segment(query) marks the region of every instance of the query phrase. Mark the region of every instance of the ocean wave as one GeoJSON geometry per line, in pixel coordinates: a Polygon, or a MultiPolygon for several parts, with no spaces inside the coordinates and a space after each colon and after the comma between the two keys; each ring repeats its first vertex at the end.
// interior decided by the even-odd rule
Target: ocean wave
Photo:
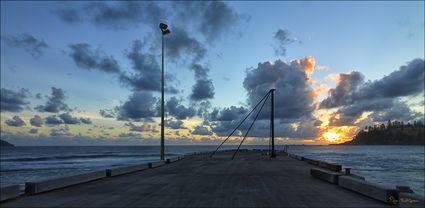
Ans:
{"type": "MultiPolygon", "coordinates": [[[[11,158],[1,159],[1,162],[22,162],[41,161],[62,160],[66,160],[85,159],[91,159],[112,158],[127,158],[148,157],[156,157],[160,155],[158,154],[88,154],[86,155],[76,155],[56,156],[51,156],[33,157],[13,158],[11,158]]],[[[166,156],[174,156],[178,154],[176,154],[166,154],[166,156]]]]}

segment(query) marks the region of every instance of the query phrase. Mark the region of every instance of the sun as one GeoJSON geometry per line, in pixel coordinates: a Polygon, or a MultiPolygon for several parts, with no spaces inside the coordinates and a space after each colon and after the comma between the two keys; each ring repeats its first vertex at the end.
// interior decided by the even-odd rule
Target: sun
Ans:
{"type": "Polygon", "coordinates": [[[340,137],[341,135],[337,133],[331,132],[327,132],[323,134],[323,136],[327,141],[332,142],[336,142],[340,140],[340,137]]]}

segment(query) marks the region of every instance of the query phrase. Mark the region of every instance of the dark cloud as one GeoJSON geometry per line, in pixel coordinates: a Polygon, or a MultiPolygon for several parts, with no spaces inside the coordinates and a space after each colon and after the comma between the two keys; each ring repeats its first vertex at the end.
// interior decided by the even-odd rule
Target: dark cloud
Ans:
{"type": "Polygon", "coordinates": [[[178,2],[173,2],[173,8],[176,12],[177,19],[184,20],[185,23],[190,22],[196,25],[197,29],[201,32],[208,42],[212,42],[218,39],[230,31],[235,31],[235,28],[238,28],[239,23],[246,18],[235,11],[229,6],[225,2],[219,1],[205,1],[201,2],[193,1],[180,1],[178,2]]]}
{"type": "Polygon", "coordinates": [[[364,82],[364,76],[359,72],[355,71],[347,74],[340,74],[338,84],[334,89],[330,89],[329,92],[329,96],[324,100],[320,103],[320,107],[323,108],[330,108],[353,103],[355,100],[354,96],[353,98],[353,94],[364,82]]]}
{"type": "Polygon", "coordinates": [[[86,124],[92,124],[92,122],[90,118],[80,118],[81,123],[86,124]]]}
{"type": "Polygon", "coordinates": [[[1,88],[0,99],[1,112],[2,111],[19,112],[23,110],[23,108],[30,103],[26,101],[29,95],[29,91],[25,89],[22,88],[20,91],[16,92],[12,90],[4,88],[1,88]]]}
{"type": "Polygon", "coordinates": [[[201,66],[203,65],[198,64],[194,64],[191,66],[191,70],[194,72],[196,80],[197,79],[204,79],[208,77],[209,68],[205,67],[201,66]]]}
{"type": "Polygon", "coordinates": [[[363,82],[364,78],[365,77],[358,72],[353,72],[349,74],[340,74],[338,85],[333,89],[331,89],[329,97],[324,100],[320,103],[320,108],[329,108],[347,105],[355,103],[356,101],[365,100],[385,98],[394,98],[415,95],[424,92],[424,60],[420,59],[414,59],[405,66],[401,66],[399,70],[395,71],[379,80],[363,82]]]}
{"type": "Polygon", "coordinates": [[[294,39],[293,39],[289,37],[290,35],[289,31],[285,29],[280,29],[275,33],[274,37],[274,41],[275,40],[277,44],[273,46],[275,53],[275,55],[280,56],[285,56],[286,54],[286,49],[287,45],[294,42],[294,39]]]}
{"type": "Polygon", "coordinates": [[[39,115],[35,115],[34,117],[30,119],[30,123],[32,126],[41,127],[43,125],[43,121],[41,117],[39,115]]]}
{"type": "Polygon", "coordinates": [[[107,118],[114,118],[116,115],[114,111],[110,109],[102,109],[98,111],[100,112],[99,113],[102,117],[107,118]]]}
{"type": "Polygon", "coordinates": [[[152,93],[148,92],[141,91],[139,92],[134,92],[124,104],[120,106],[115,109],[116,111],[118,120],[130,120],[139,121],[145,119],[150,119],[157,115],[156,108],[158,101],[155,97],[153,97],[152,93]]]}
{"type": "MultiPolygon", "coordinates": [[[[311,58],[308,57],[304,60],[296,60],[289,64],[285,62],[278,60],[273,63],[269,62],[259,63],[257,68],[249,69],[244,80],[243,85],[248,94],[248,102],[251,107],[254,107],[259,101],[271,88],[275,88],[275,116],[279,119],[285,119],[290,122],[305,117],[310,118],[313,110],[313,91],[308,81],[309,80],[308,75],[314,66],[307,64],[302,64],[311,58]]],[[[267,104],[263,110],[266,112],[270,112],[270,108],[267,104]]],[[[270,115],[266,113],[265,115],[270,115]]]]}
{"type": "Polygon", "coordinates": [[[126,137],[137,138],[141,138],[141,135],[137,133],[121,133],[117,136],[120,137],[126,137]]]}
{"type": "Polygon", "coordinates": [[[71,51],[69,55],[80,69],[92,70],[94,69],[108,73],[120,73],[120,68],[118,63],[113,56],[107,56],[103,51],[99,50],[93,51],[90,45],[86,43],[80,43],[76,44],[72,44],[68,47],[70,47],[71,51]]]}
{"type": "Polygon", "coordinates": [[[124,74],[121,75],[120,80],[125,84],[131,87],[136,91],[140,90],[161,91],[161,72],[160,67],[154,55],[149,53],[144,50],[144,44],[141,40],[137,40],[133,42],[132,49],[126,52],[127,58],[131,61],[133,70],[136,72],[130,75],[124,74]]]}
{"type": "Polygon", "coordinates": [[[178,120],[169,119],[165,120],[165,126],[172,129],[186,129],[186,127],[184,127],[183,122],[184,121],[178,120]]]}
{"type": "Polygon", "coordinates": [[[168,100],[165,106],[166,112],[167,112],[172,116],[173,116],[178,119],[182,119],[191,118],[196,115],[196,111],[195,108],[191,107],[186,107],[180,103],[180,101],[175,97],[171,97],[170,100],[168,100]]]}
{"type": "Polygon", "coordinates": [[[214,87],[211,79],[204,80],[206,79],[199,79],[195,82],[197,83],[192,87],[192,93],[190,96],[191,100],[195,101],[199,101],[207,99],[211,99],[214,98],[214,93],[215,95],[214,88],[214,87]]]}
{"type": "Polygon", "coordinates": [[[47,112],[56,113],[60,111],[66,111],[70,110],[66,103],[63,101],[66,99],[65,92],[60,88],[51,87],[52,91],[51,96],[48,97],[48,100],[45,105],[40,105],[34,108],[40,112],[47,112]]]}
{"type": "Polygon", "coordinates": [[[43,53],[43,49],[49,48],[47,44],[44,40],[40,40],[36,38],[29,34],[20,34],[22,35],[13,36],[3,37],[3,41],[9,46],[14,47],[21,48],[23,49],[34,57],[36,58],[40,57],[43,53]]]}
{"type": "Polygon", "coordinates": [[[82,18],[77,10],[71,9],[59,9],[55,11],[54,10],[54,14],[58,16],[62,21],[69,23],[78,23],[82,21],[82,18]]]}
{"type": "Polygon", "coordinates": [[[159,8],[159,6],[154,2],[145,1],[141,2],[135,1],[120,1],[118,2],[100,2],[92,3],[86,8],[89,12],[88,14],[95,25],[103,26],[108,27],[115,29],[125,29],[137,27],[141,25],[147,25],[153,28],[157,28],[159,23],[164,19],[163,9],[159,8]]]}
{"type": "Polygon", "coordinates": [[[191,56],[194,62],[198,61],[205,57],[207,51],[203,45],[199,41],[192,37],[190,37],[187,31],[181,28],[173,27],[172,31],[172,35],[166,36],[165,51],[166,55],[170,58],[175,61],[185,56],[191,56]]]}
{"type": "Polygon", "coordinates": [[[217,120],[220,121],[230,121],[238,119],[241,119],[242,115],[245,115],[249,112],[244,107],[240,107],[232,106],[229,108],[224,108],[224,109],[219,112],[221,113],[217,116],[217,120]]]}
{"type": "Polygon", "coordinates": [[[54,115],[50,116],[49,116],[45,118],[45,124],[48,125],[58,125],[63,123],[63,121],[59,118],[54,115]]]}
{"type": "Polygon", "coordinates": [[[59,117],[65,124],[80,124],[80,119],[76,117],[72,117],[69,113],[62,113],[64,114],[60,114],[59,117]]]}
{"type": "Polygon", "coordinates": [[[214,133],[206,127],[204,126],[195,126],[193,132],[192,130],[191,134],[196,135],[211,135],[214,133]]]}
{"type": "Polygon", "coordinates": [[[38,133],[38,129],[37,128],[34,128],[30,129],[28,133],[33,134],[34,134],[38,133]]]}
{"type": "Polygon", "coordinates": [[[336,87],[330,90],[329,97],[324,100],[320,103],[320,108],[325,108],[340,107],[332,116],[330,120],[330,125],[341,126],[350,125],[354,125],[364,112],[371,112],[369,119],[374,122],[379,122],[396,119],[404,121],[411,121],[423,117],[423,113],[413,112],[405,102],[401,101],[400,98],[411,96],[416,96],[424,92],[424,60],[418,59],[414,59],[405,66],[400,67],[400,69],[379,80],[364,82],[363,75],[357,72],[353,72],[349,74],[340,74],[339,81],[336,87]]]}
{"type": "Polygon", "coordinates": [[[18,116],[14,116],[12,119],[8,120],[5,121],[6,124],[10,126],[19,127],[26,125],[24,121],[18,116]]]}

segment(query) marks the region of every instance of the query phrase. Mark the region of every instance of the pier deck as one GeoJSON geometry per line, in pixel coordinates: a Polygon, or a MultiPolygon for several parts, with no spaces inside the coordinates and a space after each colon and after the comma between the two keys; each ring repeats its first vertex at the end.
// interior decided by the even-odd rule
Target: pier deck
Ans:
{"type": "Polygon", "coordinates": [[[232,152],[219,152],[214,158],[210,158],[206,155],[196,155],[187,157],[180,161],[152,169],[103,179],[31,196],[25,196],[2,203],[0,207],[394,207],[311,177],[310,170],[313,166],[301,161],[280,155],[275,159],[271,159],[256,152],[239,152],[234,161],[230,160],[232,152]]]}

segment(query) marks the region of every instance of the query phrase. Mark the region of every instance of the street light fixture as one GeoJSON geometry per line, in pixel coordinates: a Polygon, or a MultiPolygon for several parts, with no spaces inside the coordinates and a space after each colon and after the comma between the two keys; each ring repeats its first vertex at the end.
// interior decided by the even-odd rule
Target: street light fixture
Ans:
{"type": "Polygon", "coordinates": [[[160,22],[159,27],[162,32],[162,77],[161,96],[161,138],[160,155],[160,159],[163,160],[165,159],[164,156],[165,149],[164,148],[164,104],[164,36],[170,33],[170,30],[168,29],[168,25],[161,23],[160,22]]]}

